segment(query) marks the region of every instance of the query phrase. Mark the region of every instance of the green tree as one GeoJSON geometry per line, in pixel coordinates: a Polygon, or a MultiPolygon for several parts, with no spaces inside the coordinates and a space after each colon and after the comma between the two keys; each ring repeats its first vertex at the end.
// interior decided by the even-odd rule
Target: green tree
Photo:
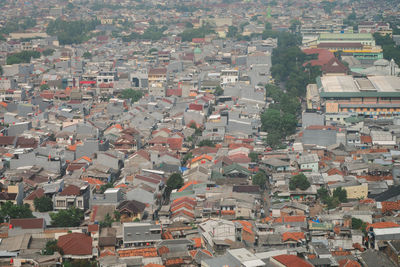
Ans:
{"type": "Polygon", "coordinates": [[[53,49],[47,49],[43,51],[42,50],[42,54],[45,56],[49,56],[54,54],[55,50],[53,49]]]}
{"type": "Polygon", "coordinates": [[[40,91],[49,90],[50,88],[51,87],[47,84],[43,84],[41,85],[40,86],[40,91]]]}
{"type": "Polygon", "coordinates": [[[200,141],[198,145],[200,147],[206,146],[211,147],[215,147],[215,145],[212,141],[208,139],[203,139],[205,140],[200,141]]]}
{"type": "Polygon", "coordinates": [[[43,255],[52,255],[56,252],[58,252],[62,255],[64,254],[62,250],[57,244],[57,240],[50,240],[46,242],[45,249],[42,251],[43,255]]]}
{"type": "Polygon", "coordinates": [[[168,179],[166,184],[169,189],[171,190],[178,189],[183,186],[184,182],[181,174],[179,173],[173,173],[168,179]]]}
{"type": "Polygon", "coordinates": [[[21,51],[23,52],[15,53],[14,53],[8,56],[6,62],[7,65],[17,64],[24,63],[30,63],[32,57],[33,58],[38,58],[40,57],[40,53],[36,51],[21,51]]]}
{"type": "Polygon", "coordinates": [[[96,26],[100,24],[100,21],[96,20],[84,21],[86,20],[70,21],[66,21],[60,18],[59,18],[54,21],[50,21],[47,27],[46,31],[49,35],[53,36],[57,36],[58,40],[61,45],[78,44],[87,41],[90,37],[89,33],[94,30],[96,26]]]}
{"type": "Polygon", "coordinates": [[[257,185],[262,189],[264,189],[266,187],[267,177],[265,173],[266,172],[260,171],[253,176],[252,181],[253,185],[257,185]]]}
{"type": "Polygon", "coordinates": [[[101,225],[99,226],[103,228],[107,227],[111,227],[112,223],[113,223],[113,219],[112,218],[109,214],[108,212],[105,216],[103,221],[101,221],[99,225],[101,225]]]}
{"type": "Polygon", "coordinates": [[[253,162],[258,162],[259,160],[259,154],[253,151],[251,151],[248,156],[251,160],[253,162]]]}
{"type": "Polygon", "coordinates": [[[143,96],[143,92],[139,90],[127,89],[126,89],[122,91],[121,98],[126,99],[130,99],[132,103],[136,102],[142,98],[143,96]]]}
{"type": "Polygon", "coordinates": [[[279,148],[282,144],[282,141],[281,134],[275,131],[271,131],[273,132],[268,133],[266,140],[267,145],[271,147],[273,149],[279,148]]]}
{"type": "Polygon", "coordinates": [[[318,196],[324,204],[325,202],[326,204],[327,199],[331,196],[329,196],[329,191],[324,187],[322,187],[317,190],[317,192],[318,196]]]}
{"type": "Polygon", "coordinates": [[[302,190],[305,190],[309,188],[311,184],[310,183],[307,178],[303,173],[300,173],[300,174],[293,176],[292,177],[289,183],[289,189],[291,190],[295,190],[298,188],[302,190]]]}
{"type": "Polygon", "coordinates": [[[186,165],[186,164],[189,160],[193,158],[193,156],[191,152],[187,153],[183,158],[182,161],[182,165],[186,165]]]}
{"type": "Polygon", "coordinates": [[[341,187],[339,187],[333,190],[333,197],[337,197],[340,202],[343,203],[347,202],[347,191],[341,187]]]}
{"type": "Polygon", "coordinates": [[[215,96],[219,96],[223,95],[224,92],[222,88],[220,88],[222,87],[218,85],[215,89],[214,94],[215,96]]]}
{"type": "Polygon", "coordinates": [[[56,213],[50,213],[50,216],[52,220],[51,224],[55,227],[76,227],[80,225],[84,217],[83,215],[83,211],[74,207],[72,207],[66,210],[61,210],[56,213]]]}
{"type": "Polygon", "coordinates": [[[238,32],[238,28],[234,26],[229,26],[228,28],[228,32],[226,36],[228,38],[235,38],[237,36],[238,32]]]}
{"type": "Polygon", "coordinates": [[[86,52],[83,53],[83,58],[87,59],[88,60],[92,58],[92,54],[91,53],[86,51],[86,52]]]}
{"type": "Polygon", "coordinates": [[[121,215],[119,211],[117,210],[115,210],[114,213],[114,217],[115,221],[118,221],[116,222],[120,221],[121,215]]]}
{"type": "Polygon", "coordinates": [[[2,205],[0,209],[0,220],[3,221],[6,219],[12,219],[29,218],[33,218],[32,212],[30,208],[29,204],[20,205],[16,205],[9,201],[8,201],[2,205]]]}
{"type": "Polygon", "coordinates": [[[43,212],[47,212],[53,210],[53,202],[51,198],[44,196],[42,196],[42,197],[34,199],[34,206],[36,211],[43,212]]]}
{"type": "Polygon", "coordinates": [[[100,186],[99,193],[103,194],[108,188],[113,188],[113,184],[109,182],[100,186]]]}

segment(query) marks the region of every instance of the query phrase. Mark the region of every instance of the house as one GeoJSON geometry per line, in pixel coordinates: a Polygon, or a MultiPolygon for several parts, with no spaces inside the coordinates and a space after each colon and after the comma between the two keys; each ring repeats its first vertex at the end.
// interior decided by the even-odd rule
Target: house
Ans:
{"type": "Polygon", "coordinates": [[[277,158],[267,158],[262,161],[265,166],[273,171],[278,172],[284,172],[289,170],[290,166],[289,162],[284,161],[277,158]]]}
{"type": "Polygon", "coordinates": [[[150,247],[155,245],[161,242],[161,226],[149,223],[123,223],[122,229],[123,243],[123,247],[127,248],[130,247],[150,247]]]}
{"type": "Polygon", "coordinates": [[[66,187],[60,193],[56,194],[53,198],[53,206],[54,210],[69,209],[70,207],[74,207],[85,210],[89,208],[90,190],[88,185],[80,187],[74,185],[70,185],[66,187]]]}
{"type": "Polygon", "coordinates": [[[63,235],[59,237],[57,242],[57,246],[61,248],[63,252],[63,258],[76,259],[90,259],[95,256],[92,250],[92,239],[89,235],[82,233],[71,233],[69,234],[63,235]]]}
{"type": "Polygon", "coordinates": [[[44,196],[45,196],[43,188],[38,188],[32,192],[23,200],[24,204],[28,204],[29,205],[31,210],[34,211],[35,211],[34,201],[36,198],[40,198],[44,196]]]}
{"type": "Polygon", "coordinates": [[[127,200],[122,202],[118,205],[116,209],[120,212],[121,216],[121,221],[124,222],[128,222],[136,220],[141,220],[143,217],[146,206],[145,204],[135,200],[127,200]]]}
{"type": "Polygon", "coordinates": [[[285,255],[280,255],[271,257],[270,260],[271,263],[277,265],[277,266],[288,267],[294,267],[292,266],[301,267],[313,267],[313,265],[305,260],[295,255],[283,254],[285,255]]]}
{"type": "Polygon", "coordinates": [[[309,155],[304,155],[300,156],[297,160],[297,162],[301,171],[305,171],[318,172],[319,168],[319,159],[317,154],[307,154],[309,155]]]}
{"type": "Polygon", "coordinates": [[[199,224],[198,227],[205,244],[205,247],[210,250],[221,251],[225,248],[230,246],[224,240],[236,241],[236,229],[235,224],[231,221],[221,219],[217,220],[212,219],[199,224]]]}

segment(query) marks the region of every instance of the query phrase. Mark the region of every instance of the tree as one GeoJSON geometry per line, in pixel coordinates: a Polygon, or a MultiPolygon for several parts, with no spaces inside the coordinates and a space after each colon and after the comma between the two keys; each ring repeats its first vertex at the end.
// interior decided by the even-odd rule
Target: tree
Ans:
{"type": "Polygon", "coordinates": [[[219,96],[223,95],[224,91],[221,87],[221,86],[218,85],[215,89],[214,94],[215,96],[219,96]]]}
{"type": "Polygon", "coordinates": [[[42,197],[34,199],[34,206],[36,211],[43,212],[47,212],[53,210],[53,202],[51,198],[44,196],[42,196],[42,197]]]}
{"type": "Polygon", "coordinates": [[[114,213],[114,217],[115,221],[120,221],[121,215],[119,211],[117,210],[115,210],[114,213]]]}
{"type": "Polygon", "coordinates": [[[0,221],[4,221],[6,219],[11,219],[30,218],[34,218],[34,217],[30,208],[29,204],[20,205],[16,205],[9,201],[8,201],[2,205],[0,209],[0,221]]]}
{"type": "Polygon", "coordinates": [[[198,145],[199,145],[199,147],[207,146],[210,147],[215,147],[215,145],[212,141],[208,139],[203,139],[205,140],[200,141],[198,145]]]}
{"type": "Polygon", "coordinates": [[[86,51],[86,52],[83,53],[83,58],[88,59],[88,60],[92,58],[92,54],[91,53],[86,51]]]}
{"type": "Polygon", "coordinates": [[[46,242],[45,249],[43,251],[43,255],[52,255],[56,252],[58,252],[62,255],[64,254],[62,250],[57,244],[57,240],[50,240],[46,242]]]}
{"type": "Polygon", "coordinates": [[[50,213],[50,216],[52,220],[51,225],[57,227],[76,227],[80,225],[82,220],[83,220],[83,211],[74,207],[72,207],[66,210],[61,210],[56,213],[50,213]]]}
{"type": "Polygon", "coordinates": [[[333,193],[333,197],[337,197],[340,202],[343,203],[347,202],[347,191],[341,187],[337,187],[339,188],[334,189],[333,193]]]}
{"type": "Polygon", "coordinates": [[[45,56],[49,56],[54,54],[53,53],[56,51],[53,49],[47,49],[43,51],[42,50],[42,54],[45,56]]]}
{"type": "Polygon", "coordinates": [[[260,171],[253,176],[252,181],[253,185],[257,185],[261,188],[264,189],[266,187],[267,177],[265,173],[266,172],[260,171]]]}
{"type": "Polygon", "coordinates": [[[143,94],[143,92],[139,90],[127,89],[126,89],[122,91],[121,98],[126,99],[130,99],[132,103],[136,102],[142,98],[143,94]]]}
{"type": "Polygon", "coordinates": [[[226,36],[228,38],[235,38],[237,36],[238,32],[238,28],[234,26],[229,26],[228,28],[228,32],[226,36]]]}
{"type": "Polygon", "coordinates": [[[86,41],[90,39],[89,33],[95,29],[100,23],[97,19],[88,21],[83,20],[71,21],[66,21],[60,18],[59,18],[54,21],[50,21],[48,25],[46,30],[47,34],[57,37],[61,45],[78,44],[86,41]]]}
{"type": "Polygon", "coordinates": [[[40,91],[49,90],[50,88],[51,87],[47,84],[43,84],[41,85],[40,86],[40,91]]]}
{"type": "Polygon", "coordinates": [[[281,134],[277,132],[272,132],[268,134],[266,140],[267,145],[273,149],[279,148],[282,143],[281,134]]]}
{"type": "Polygon", "coordinates": [[[167,183],[167,187],[172,190],[177,189],[183,186],[184,182],[181,174],[177,173],[174,173],[168,178],[167,183]]]}
{"type": "Polygon", "coordinates": [[[100,186],[99,193],[103,194],[108,188],[112,188],[113,186],[113,184],[109,182],[100,186]]]}
{"type": "Polygon", "coordinates": [[[23,52],[15,53],[14,53],[8,56],[6,62],[7,65],[17,64],[24,63],[30,63],[32,57],[33,58],[38,58],[40,57],[40,53],[36,51],[21,51],[23,52]]]}
{"type": "Polygon", "coordinates": [[[111,227],[113,221],[112,217],[111,217],[108,212],[105,216],[103,221],[101,221],[99,225],[101,225],[99,226],[103,228],[106,227],[111,227]]]}
{"type": "Polygon", "coordinates": [[[259,160],[259,154],[253,151],[249,153],[248,156],[251,160],[253,162],[258,162],[259,160]]]}
{"type": "Polygon", "coordinates": [[[317,192],[318,196],[321,200],[324,204],[330,196],[329,195],[329,191],[324,187],[322,187],[317,190],[317,192]]]}
{"type": "Polygon", "coordinates": [[[289,183],[289,189],[291,190],[295,190],[298,188],[302,190],[305,190],[309,188],[311,184],[310,183],[307,178],[303,173],[300,173],[300,174],[293,176],[292,177],[289,183]]]}

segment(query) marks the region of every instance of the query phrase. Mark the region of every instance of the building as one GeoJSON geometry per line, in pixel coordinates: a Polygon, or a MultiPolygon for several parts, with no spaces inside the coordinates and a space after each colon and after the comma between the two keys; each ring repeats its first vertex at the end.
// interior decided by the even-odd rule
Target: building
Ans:
{"type": "Polygon", "coordinates": [[[152,246],[160,242],[161,242],[161,226],[149,223],[123,223],[123,247],[135,247],[152,246]]]}
{"type": "Polygon", "coordinates": [[[349,75],[342,75],[340,76],[324,76],[317,79],[317,85],[322,103],[325,107],[326,113],[334,113],[347,112],[360,115],[375,116],[390,116],[400,113],[400,77],[390,76],[373,76],[365,78],[356,78],[349,75]]]}
{"type": "Polygon", "coordinates": [[[90,187],[91,186],[87,185],[80,187],[73,185],[69,185],[62,191],[58,194],[53,197],[53,207],[55,210],[68,209],[71,207],[74,207],[85,210],[89,208],[90,191],[90,187]]]}

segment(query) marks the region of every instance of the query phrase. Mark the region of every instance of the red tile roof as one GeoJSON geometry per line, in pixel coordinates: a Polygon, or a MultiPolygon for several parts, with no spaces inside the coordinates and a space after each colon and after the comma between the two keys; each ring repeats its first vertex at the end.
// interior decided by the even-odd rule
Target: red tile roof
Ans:
{"type": "Polygon", "coordinates": [[[153,247],[149,247],[151,248],[136,248],[124,250],[119,250],[118,253],[119,257],[131,257],[135,256],[150,257],[156,257],[158,256],[157,249],[153,247]]]}
{"type": "Polygon", "coordinates": [[[390,228],[400,227],[400,225],[396,223],[392,222],[376,222],[378,223],[369,224],[367,227],[367,229],[371,229],[369,228],[372,227],[375,229],[390,228]]]}
{"type": "Polygon", "coordinates": [[[361,265],[356,261],[355,261],[348,259],[342,259],[338,261],[339,265],[339,267],[361,267],[361,265]]]}
{"type": "Polygon", "coordinates": [[[79,196],[80,194],[80,188],[74,185],[70,185],[65,188],[64,189],[59,195],[62,196],[70,196],[74,195],[75,196],[79,196]]]}
{"type": "Polygon", "coordinates": [[[382,212],[396,211],[400,210],[400,202],[388,201],[383,201],[385,202],[381,202],[382,208],[382,212]]]}
{"type": "Polygon", "coordinates": [[[178,191],[179,192],[181,192],[188,188],[189,186],[194,185],[199,183],[196,181],[191,181],[189,182],[188,182],[181,187],[178,191]]]}
{"type": "Polygon", "coordinates": [[[289,267],[295,267],[293,266],[300,267],[313,267],[313,265],[306,261],[294,255],[290,255],[284,254],[285,255],[274,256],[273,259],[274,259],[283,265],[289,267]]]}
{"type": "Polygon", "coordinates": [[[41,188],[39,188],[37,189],[31,193],[28,197],[25,198],[25,200],[34,200],[35,198],[39,198],[43,196],[44,196],[44,190],[41,188]]]}
{"type": "Polygon", "coordinates": [[[282,238],[283,242],[290,241],[290,240],[299,242],[300,241],[305,240],[305,236],[304,232],[287,232],[282,234],[282,238]]]}
{"type": "Polygon", "coordinates": [[[59,237],[57,244],[63,251],[65,255],[91,255],[92,253],[92,238],[89,236],[85,234],[81,233],[73,233],[65,235],[59,237]]]}
{"type": "Polygon", "coordinates": [[[201,237],[195,237],[191,239],[194,241],[194,248],[198,248],[202,247],[202,241],[201,237]]]}
{"type": "Polygon", "coordinates": [[[45,227],[45,223],[43,218],[26,218],[22,219],[10,219],[10,223],[14,229],[16,227],[24,229],[42,229],[45,227]]]}

